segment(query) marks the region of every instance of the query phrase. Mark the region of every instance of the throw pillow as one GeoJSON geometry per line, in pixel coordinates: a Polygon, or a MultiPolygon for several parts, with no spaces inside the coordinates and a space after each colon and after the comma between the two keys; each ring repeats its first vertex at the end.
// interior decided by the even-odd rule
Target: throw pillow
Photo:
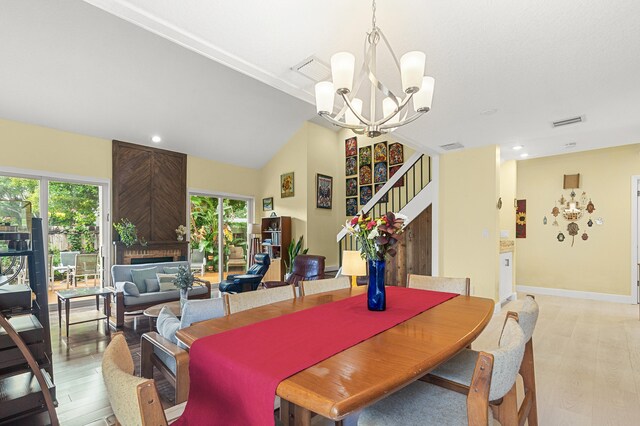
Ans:
{"type": "Polygon", "coordinates": [[[179,269],[178,267],[164,267],[164,273],[167,274],[177,274],[179,269]]]}
{"type": "Polygon", "coordinates": [[[137,287],[140,293],[146,293],[147,291],[145,280],[147,279],[151,279],[155,278],[156,273],[157,269],[155,266],[151,268],[139,269],[132,269],[131,272],[132,276],[132,280],[137,287]]]}
{"type": "Polygon", "coordinates": [[[123,283],[122,287],[124,294],[130,296],[139,297],[140,293],[138,287],[132,282],[127,281],[123,283]]]}
{"type": "Polygon", "coordinates": [[[178,343],[177,339],[175,334],[180,327],[180,321],[165,305],[160,312],[157,319],[157,328],[160,335],[165,338],[176,344],[178,343]]]}
{"type": "Polygon", "coordinates": [[[148,293],[153,292],[158,292],[160,289],[158,280],[154,278],[155,279],[145,279],[146,289],[148,293]]]}
{"type": "Polygon", "coordinates": [[[159,291],[166,291],[177,290],[177,288],[173,282],[177,275],[175,274],[163,274],[159,273],[155,275],[159,284],[159,291]]]}

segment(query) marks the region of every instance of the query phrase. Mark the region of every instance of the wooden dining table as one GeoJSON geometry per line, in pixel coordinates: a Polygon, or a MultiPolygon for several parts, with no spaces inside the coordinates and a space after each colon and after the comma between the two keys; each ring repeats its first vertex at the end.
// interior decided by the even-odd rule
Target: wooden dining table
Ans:
{"type": "MultiPolygon", "coordinates": [[[[281,399],[281,418],[285,425],[308,425],[313,413],[338,421],[400,389],[423,376],[473,342],[489,322],[494,311],[494,300],[471,296],[457,296],[414,317],[318,363],[284,380],[278,385],[276,393],[281,399]]],[[[189,347],[197,339],[255,323],[264,320],[365,293],[366,287],[357,287],[306,296],[271,304],[211,320],[203,321],[178,331],[175,336],[189,347]]],[[[313,339],[313,330],[309,330],[309,339],[313,339]]]]}

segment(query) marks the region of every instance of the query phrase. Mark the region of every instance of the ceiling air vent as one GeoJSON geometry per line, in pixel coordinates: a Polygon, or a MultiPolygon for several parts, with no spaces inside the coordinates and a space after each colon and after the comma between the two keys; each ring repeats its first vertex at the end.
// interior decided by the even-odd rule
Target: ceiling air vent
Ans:
{"type": "Polygon", "coordinates": [[[568,125],[573,124],[579,123],[584,121],[584,117],[582,116],[576,116],[578,117],[574,117],[567,119],[556,121],[555,120],[552,124],[554,128],[568,125]]]}
{"type": "Polygon", "coordinates": [[[329,67],[322,62],[315,56],[310,56],[301,62],[291,68],[291,69],[316,82],[328,80],[331,76],[331,71],[329,67]]]}
{"type": "Polygon", "coordinates": [[[566,143],[564,146],[565,149],[571,149],[576,147],[577,145],[577,143],[575,142],[568,142],[570,143],[566,143]]]}
{"type": "Polygon", "coordinates": [[[446,151],[456,150],[457,149],[461,149],[465,147],[461,144],[457,142],[456,143],[452,143],[443,145],[440,146],[440,148],[446,151]]]}

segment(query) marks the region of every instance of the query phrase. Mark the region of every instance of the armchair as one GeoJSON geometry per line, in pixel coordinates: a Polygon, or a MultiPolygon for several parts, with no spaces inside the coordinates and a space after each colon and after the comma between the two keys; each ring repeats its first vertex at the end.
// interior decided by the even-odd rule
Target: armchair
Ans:
{"type": "Polygon", "coordinates": [[[225,293],[231,292],[236,293],[247,291],[255,291],[269,268],[270,262],[269,254],[261,253],[255,255],[255,263],[247,270],[245,274],[240,274],[228,275],[227,279],[221,282],[219,286],[219,291],[225,293]]]}
{"type": "Polygon", "coordinates": [[[313,255],[301,255],[296,256],[293,262],[292,272],[286,281],[271,281],[263,283],[265,288],[270,288],[288,285],[292,284],[298,286],[299,281],[311,281],[324,278],[325,260],[325,256],[313,255]]]}
{"type": "Polygon", "coordinates": [[[151,332],[143,334],[141,338],[141,376],[145,378],[153,378],[153,371],[154,367],[159,370],[166,379],[175,387],[175,404],[179,404],[187,400],[189,388],[189,355],[184,346],[177,339],[175,335],[178,330],[187,327],[196,322],[221,317],[225,315],[224,299],[220,298],[206,300],[190,300],[185,303],[180,319],[174,316],[168,308],[164,307],[158,318],[157,325],[158,332],[151,332]]]}

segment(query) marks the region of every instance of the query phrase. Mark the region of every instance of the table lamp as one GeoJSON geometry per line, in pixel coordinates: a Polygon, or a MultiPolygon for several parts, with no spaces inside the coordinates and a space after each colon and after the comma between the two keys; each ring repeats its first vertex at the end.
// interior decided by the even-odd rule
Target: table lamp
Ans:
{"type": "Polygon", "coordinates": [[[345,250],[342,257],[342,274],[352,277],[352,288],[357,286],[356,276],[366,276],[367,274],[366,262],[361,256],[359,251],[345,250]]]}
{"type": "Polygon", "coordinates": [[[260,253],[260,245],[261,225],[257,223],[250,223],[247,230],[251,240],[249,247],[249,252],[248,267],[251,267],[255,262],[255,255],[260,253]]]}

